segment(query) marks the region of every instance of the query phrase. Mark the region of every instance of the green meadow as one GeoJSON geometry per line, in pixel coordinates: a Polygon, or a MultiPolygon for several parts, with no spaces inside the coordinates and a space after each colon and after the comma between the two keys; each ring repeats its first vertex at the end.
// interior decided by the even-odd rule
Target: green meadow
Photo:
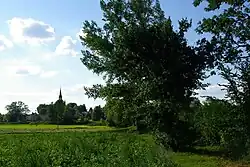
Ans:
{"type": "Polygon", "coordinates": [[[178,165],[169,159],[168,156],[167,151],[155,144],[153,138],[149,135],[139,135],[131,133],[99,132],[78,132],[74,132],[52,133],[38,133],[16,134],[8,134],[0,135],[0,166],[17,167],[45,167],[49,166],[58,167],[79,167],[118,166],[139,166],[146,167],[159,166],[174,167],[178,165]]]}
{"type": "Polygon", "coordinates": [[[95,126],[79,125],[63,125],[47,124],[36,124],[38,125],[32,124],[0,124],[0,130],[10,129],[17,130],[22,130],[27,129],[25,130],[36,129],[58,129],[56,128],[63,129],[75,129],[80,128],[85,129],[83,128],[90,129],[113,129],[113,128],[105,126],[95,126]]]}
{"type": "Polygon", "coordinates": [[[1,133],[0,138],[0,166],[17,167],[45,167],[49,166],[56,167],[77,167],[120,166],[159,167],[220,167],[236,167],[242,164],[221,158],[208,155],[203,155],[195,153],[175,153],[170,150],[168,150],[157,144],[153,136],[149,134],[140,134],[133,132],[133,128],[127,128],[127,131],[121,131],[124,129],[118,129],[105,126],[68,125],[58,125],[40,124],[36,125],[24,124],[1,124],[0,129],[1,133]]]}

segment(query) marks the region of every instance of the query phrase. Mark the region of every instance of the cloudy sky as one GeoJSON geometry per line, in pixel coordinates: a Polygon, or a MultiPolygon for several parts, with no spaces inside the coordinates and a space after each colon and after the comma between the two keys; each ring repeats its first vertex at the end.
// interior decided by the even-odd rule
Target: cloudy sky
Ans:
{"type": "MultiPolygon", "coordinates": [[[[0,113],[5,113],[5,106],[13,101],[20,100],[29,105],[30,109],[34,112],[38,104],[43,103],[48,103],[57,100],[60,86],[62,87],[63,98],[68,102],[75,102],[79,104],[85,104],[89,107],[105,103],[100,100],[89,99],[84,95],[83,86],[99,83],[103,83],[102,79],[86,69],[80,60],[81,55],[80,52],[82,47],[78,38],[81,27],[84,20],[94,20],[101,25],[102,14],[99,5],[99,0],[76,0],[72,1],[66,0],[57,1],[45,0],[2,0],[0,8],[0,89],[0,113]]],[[[203,12],[203,7],[195,8],[192,5],[192,0],[182,1],[184,0],[162,0],[162,7],[168,16],[171,16],[175,27],[178,23],[177,21],[183,17],[192,18],[195,26],[199,20],[210,15],[203,12]]],[[[219,77],[214,77],[209,80],[212,84],[206,91],[199,91],[203,95],[211,95],[221,97],[223,94],[220,89],[216,84],[221,81],[219,77]]],[[[187,35],[190,43],[192,43],[199,38],[192,29],[187,35]]]]}

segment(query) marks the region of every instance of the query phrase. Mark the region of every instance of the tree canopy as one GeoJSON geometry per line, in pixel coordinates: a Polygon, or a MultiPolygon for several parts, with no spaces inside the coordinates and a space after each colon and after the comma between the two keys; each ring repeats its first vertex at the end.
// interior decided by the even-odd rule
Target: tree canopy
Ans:
{"type": "Polygon", "coordinates": [[[8,112],[7,115],[8,118],[7,119],[11,122],[18,122],[23,120],[25,118],[23,118],[25,114],[29,113],[30,111],[27,105],[21,101],[15,101],[17,102],[13,102],[5,107],[8,112]]]}
{"type": "MultiPolygon", "coordinates": [[[[208,52],[212,55],[217,59],[226,63],[230,63],[234,64],[243,60],[245,61],[249,61],[250,55],[250,40],[249,42],[250,34],[250,0],[224,0],[218,1],[214,0],[210,1],[206,0],[208,2],[208,6],[205,8],[207,12],[213,11],[219,9],[223,11],[219,14],[217,14],[210,18],[205,18],[199,22],[199,25],[196,30],[200,34],[205,33],[209,33],[212,35],[212,39],[209,42],[207,48],[212,49],[208,52]],[[226,9],[222,9],[223,6],[226,9]]],[[[198,6],[203,0],[195,0],[193,5],[198,6]]]]}
{"type": "Polygon", "coordinates": [[[83,28],[84,37],[81,37],[82,43],[87,49],[82,51],[83,55],[81,59],[82,63],[90,70],[99,75],[103,75],[107,85],[95,85],[91,88],[85,88],[87,96],[96,98],[99,97],[111,101],[110,99],[116,99],[123,102],[118,104],[125,105],[125,113],[133,115],[135,121],[143,119],[149,128],[162,131],[171,131],[178,120],[179,114],[179,109],[190,103],[191,97],[195,90],[203,86],[201,81],[205,78],[204,72],[209,65],[208,59],[201,49],[188,45],[185,34],[192,23],[186,19],[179,20],[179,30],[174,30],[172,24],[171,19],[164,16],[164,12],[161,9],[159,1],[147,0],[134,0],[130,1],[120,0],[116,1],[112,0],[106,1],[101,0],[100,3],[103,14],[104,26],[100,27],[93,21],[84,21],[83,28]]]}

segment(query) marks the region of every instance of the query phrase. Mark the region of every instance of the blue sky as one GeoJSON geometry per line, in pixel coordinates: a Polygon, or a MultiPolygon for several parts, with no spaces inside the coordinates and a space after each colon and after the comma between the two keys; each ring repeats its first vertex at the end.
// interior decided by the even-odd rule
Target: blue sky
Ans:
{"type": "MultiPolygon", "coordinates": [[[[29,105],[30,108],[33,112],[40,103],[48,103],[57,100],[60,86],[62,87],[63,98],[68,102],[75,102],[79,104],[86,104],[88,108],[99,104],[103,105],[104,101],[98,100],[88,99],[84,94],[83,86],[86,86],[99,83],[104,83],[101,78],[93,74],[84,67],[80,60],[81,54],[80,55],[81,45],[78,36],[83,20],[93,20],[100,24],[101,23],[102,15],[99,4],[99,0],[83,0],[75,1],[63,0],[59,1],[43,0],[5,0],[1,2],[0,11],[0,75],[1,79],[0,84],[0,113],[6,113],[4,107],[14,101],[20,100],[29,105]]],[[[194,8],[192,5],[192,0],[162,0],[161,3],[166,15],[171,17],[175,28],[179,19],[186,17],[193,20],[193,27],[187,35],[188,41],[192,44],[200,37],[194,32],[194,28],[199,20],[203,18],[211,15],[203,11],[203,7],[194,8]]],[[[220,97],[224,96],[216,84],[223,81],[217,76],[208,80],[213,84],[205,91],[198,91],[202,95],[211,95],[220,97]]]]}

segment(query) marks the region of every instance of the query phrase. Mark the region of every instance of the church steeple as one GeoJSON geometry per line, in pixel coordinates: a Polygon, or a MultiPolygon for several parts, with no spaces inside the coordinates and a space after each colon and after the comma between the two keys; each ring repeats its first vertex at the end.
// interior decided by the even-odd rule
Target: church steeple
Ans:
{"type": "Polygon", "coordinates": [[[62,100],[62,96],[61,89],[60,87],[59,98],[59,100],[62,100]]]}

